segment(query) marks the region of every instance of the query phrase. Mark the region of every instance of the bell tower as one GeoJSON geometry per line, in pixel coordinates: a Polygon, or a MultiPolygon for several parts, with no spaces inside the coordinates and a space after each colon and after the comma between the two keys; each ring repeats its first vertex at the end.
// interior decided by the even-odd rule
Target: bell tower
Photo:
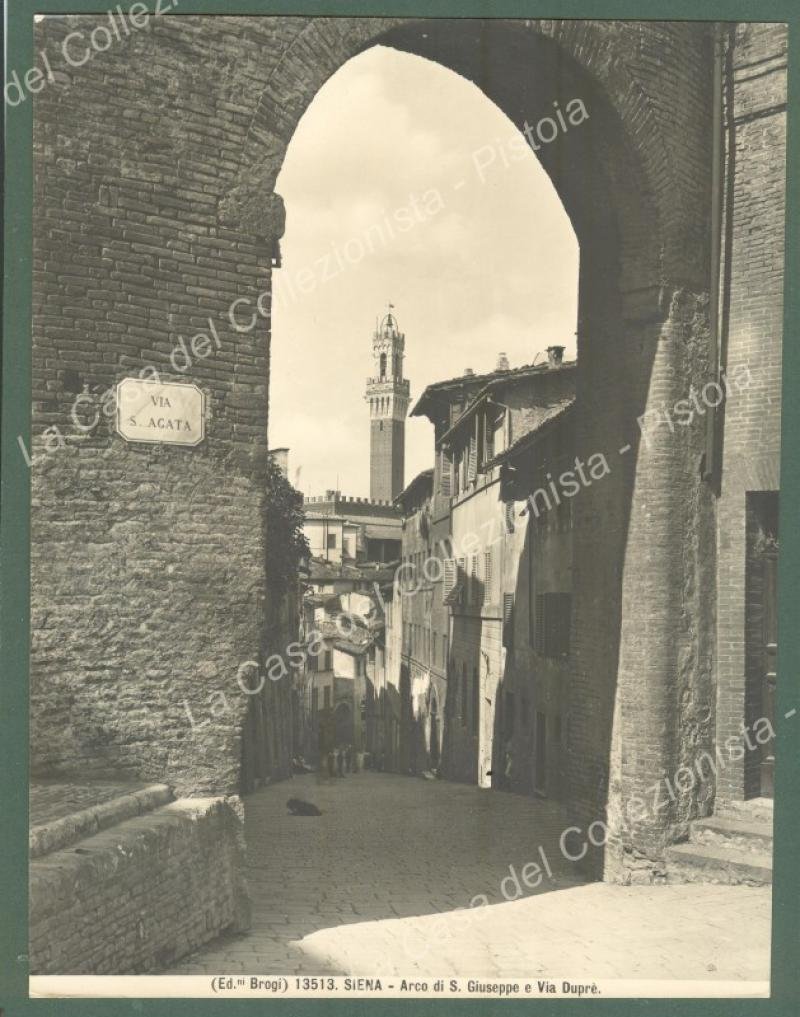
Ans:
{"type": "Polygon", "coordinates": [[[392,501],[404,488],[405,423],[410,395],[409,381],[403,378],[404,334],[400,332],[390,303],[388,312],[377,325],[372,342],[373,376],[368,378],[365,397],[369,405],[370,421],[370,499],[374,501],[392,501]]]}

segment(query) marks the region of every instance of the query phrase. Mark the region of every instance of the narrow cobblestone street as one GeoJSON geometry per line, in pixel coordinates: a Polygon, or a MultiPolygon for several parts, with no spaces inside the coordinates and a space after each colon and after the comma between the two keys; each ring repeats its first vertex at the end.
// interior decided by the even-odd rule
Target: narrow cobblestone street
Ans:
{"type": "MultiPolygon", "coordinates": [[[[170,970],[170,974],[280,973],[287,974],[434,975],[665,979],[680,973],[683,979],[768,980],[770,888],[698,884],[630,887],[583,883],[559,852],[558,838],[566,823],[556,803],[441,781],[430,781],[385,774],[361,773],[325,783],[310,774],[257,791],[245,799],[249,886],[253,905],[253,928],[245,935],[223,937],[170,970]],[[535,891],[525,887],[523,870],[527,863],[544,864],[542,853],[552,871],[535,891]],[[321,817],[292,817],[284,804],[292,796],[315,802],[323,812],[321,817]],[[477,895],[486,895],[490,906],[464,910],[477,895]]],[[[534,869],[525,872],[533,883],[534,869]]]]}

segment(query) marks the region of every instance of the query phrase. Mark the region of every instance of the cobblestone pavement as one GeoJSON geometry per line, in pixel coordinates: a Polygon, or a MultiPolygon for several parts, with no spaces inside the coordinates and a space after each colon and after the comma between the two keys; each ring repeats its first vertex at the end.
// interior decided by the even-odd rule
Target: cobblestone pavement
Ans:
{"type": "Polygon", "coordinates": [[[142,782],[122,782],[94,781],[79,782],[59,780],[36,780],[31,782],[29,793],[29,803],[30,825],[35,826],[54,821],[79,811],[101,804],[145,787],[142,782]]]}
{"type": "Polygon", "coordinates": [[[278,973],[291,974],[436,975],[597,978],[769,979],[770,889],[706,885],[624,887],[582,882],[558,851],[558,838],[566,822],[555,803],[445,782],[361,772],[325,784],[308,775],[258,791],[245,800],[249,887],[253,901],[253,929],[245,935],[221,938],[170,970],[170,974],[278,973]],[[535,891],[526,889],[522,871],[527,862],[542,863],[540,845],[553,874],[535,891]],[[313,801],[324,811],[320,818],[288,816],[284,803],[290,795],[313,801]],[[490,906],[465,909],[477,895],[486,895],[490,906]]]}

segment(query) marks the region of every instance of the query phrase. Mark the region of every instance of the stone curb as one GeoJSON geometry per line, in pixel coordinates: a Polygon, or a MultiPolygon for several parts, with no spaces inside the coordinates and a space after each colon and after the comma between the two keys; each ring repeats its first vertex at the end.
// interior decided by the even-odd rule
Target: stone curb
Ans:
{"type": "Polygon", "coordinates": [[[84,838],[95,834],[126,819],[149,812],[173,800],[173,790],[166,784],[154,784],[95,806],[82,810],[48,823],[32,827],[29,833],[29,858],[36,858],[61,849],[84,838]]]}

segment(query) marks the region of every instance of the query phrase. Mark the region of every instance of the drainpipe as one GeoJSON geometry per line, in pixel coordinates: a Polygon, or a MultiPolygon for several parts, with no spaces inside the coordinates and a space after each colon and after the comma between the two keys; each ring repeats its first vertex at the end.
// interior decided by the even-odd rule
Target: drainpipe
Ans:
{"type": "MultiPolygon", "coordinates": [[[[713,380],[720,382],[720,333],[721,303],[720,286],[721,270],[723,194],[723,157],[724,153],[723,136],[723,82],[725,55],[725,32],[722,24],[714,23],[713,85],[712,94],[712,143],[710,263],[709,314],[710,338],[709,359],[713,380]]],[[[703,479],[710,482],[716,474],[717,441],[718,429],[717,408],[709,407],[706,422],[705,459],[703,471],[703,479]]]]}

